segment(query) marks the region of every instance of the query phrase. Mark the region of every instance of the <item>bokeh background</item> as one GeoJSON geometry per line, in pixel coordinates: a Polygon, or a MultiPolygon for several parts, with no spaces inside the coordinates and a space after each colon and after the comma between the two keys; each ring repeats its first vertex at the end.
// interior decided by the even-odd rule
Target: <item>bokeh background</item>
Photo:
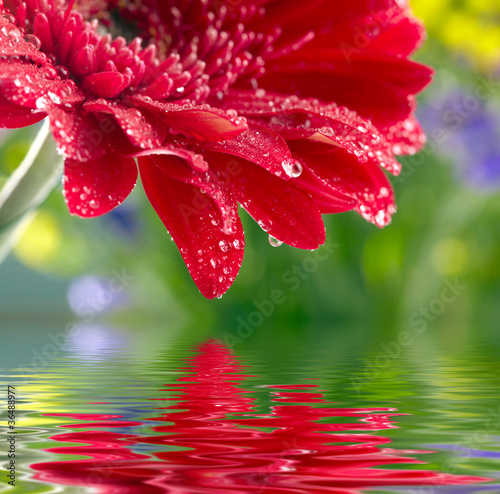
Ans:
{"type": "MultiPolygon", "coordinates": [[[[414,11],[427,23],[429,38],[417,58],[436,69],[435,84],[420,97],[419,117],[428,134],[428,145],[420,155],[404,159],[403,175],[393,180],[399,209],[391,225],[381,231],[352,212],[326,218],[328,245],[316,254],[283,246],[276,248],[270,245],[266,234],[242,212],[247,237],[244,265],[232,288],[221,300],[207,301],[199,293],[188,274],[180,254],[147,201],[140,185],[121,207],[102,218],[87,220],[69,216],[60,190],[55,190],[24,230],[13,251],[0,268],[0,323],[3,328],[23,325],[109,322],[125,331],[142,331],[146,328],[158,328],[143,344],[155,346],[160,338],[173,338],[185,334],[218,337],[237,345],[247,339],[283,338],[298,342],[305,331],[319,339],[337,339],[339,346],[394,338],[404,327],[423,325],[422,318],[433,324],[430,338],[444,345],[463,345],[472,340],[493,345],[500,319],[500,0],[412,0],[414,11]],[[450,283],[460,292],[452,304],[442,300],[442,291],[450,283]],[[274,290],[280,290],[279,304],[271,299],[274,290]]],[[[18,166],[37,132],[36,128],[0,132],[0,182],[18,166]]]]}

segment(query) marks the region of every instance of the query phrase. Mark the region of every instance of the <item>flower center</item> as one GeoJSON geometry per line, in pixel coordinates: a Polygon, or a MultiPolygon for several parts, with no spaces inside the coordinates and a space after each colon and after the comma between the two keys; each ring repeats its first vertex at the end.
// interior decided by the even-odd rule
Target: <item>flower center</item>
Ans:
{"type": "Polygon", "coordinates": [[[201,102],[214,95],[221,97],[228,88],[238,80],[256,78],[263,73],[265,60],[279,35],[279,29],[264,34],[245,29],[245,25],[256,22],[264,11],[255,6],[229,10],[224,7],[218,7],[205,0],[132,0],[5,0],[0,6],[15,17],[15,23],[27,39],[48,56],[62,77],[69,77],[83,90],[99,97],[115,98],[137,93],[157,100],[201,102]]]}

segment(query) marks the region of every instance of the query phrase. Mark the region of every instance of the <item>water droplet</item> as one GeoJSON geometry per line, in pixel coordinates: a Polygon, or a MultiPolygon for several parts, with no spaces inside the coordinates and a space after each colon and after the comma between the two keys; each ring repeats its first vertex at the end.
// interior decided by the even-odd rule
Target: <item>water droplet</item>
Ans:
{"type": "Polygon", "coordinates": [[[270,235],[269,236],[269,242],[271,246],[276,247],[280,247],[283,243],[283,242],[270,235]]]}
{"type": "Polygon", "coordinates": [[[219,246],[222,251],[223,252],[227,252],[229,250],[229,246],[227,241],[223,240],[222,239],[219,243],[219,246]]]}
{"type": "Polygon", "coordinates": [[[13,40],[17,42],[18,42],[22,39],[22,35],[20,31],[14,26],[13,25],[10,29],[8,28],[7,27],[8,36],[13,40]]]}
{"type": "Polygon", "coordinates": [[[43,97],[39,97],[36,101],[35,104],[37,108],[37,109],[42,110],[46,108],[47,104],[47,100],[42,96],[43,97]]]}
{"type": "Polygon", "coordinates": [[[382,227],[386,225],[387,221],[386,218],[386,214],[383,210],[379,210],[375,217],[375,222],[378,226],[382,227]]]}
{"type": "Polygon", "coordinates": [[[263,230],[266,232],[268,232],[270,229],[272,225],[272,222],[270,221],[267,223],[259,219],[258,224],[261,228],[263,230]]]}
{"type": "Polygon", "coordinates": [[[60,104],[62,101],[60,97],[61,96],[59,96],[53,92],[50,91],[47,93],[50,99],[56,104],[60,104]]]}
{"type": "Polygon", "coordinates": [[[380,188],[379,197],[388,197],[390,193],[389,189],[385,187],[380,188]]]}
{"type": "Polygon", "coordinates": [[[69,76],[69,72],[67,68],[61,65],[58,65],[55,67],[58,74],[62,79],[67,79],[69,76]]]}
{"type": "Polygon", "coordinates": [[[99,202],[96,200],[93,199],[89,201],[89,204],[90,208],[95,209],[99,208],[99,202]]]}
{"type": "Polygon", "coordinates": [[[360,125],[360,126],[357,127],[358,131],[362,133],[366,133],[367,131],[368,130],[364,127],[360,125]]]}
{"type": "Polygon", "coordinates": [[[291,173],[290,171],[290,175],[292,178],[296,178],[299,177],[302,173],[303,169],[302,165],[299,161],[295,161],[292,166],[291,173]]]}
{"type": "Polygon", "coordinates": [[[15,24],[16,20],[14,16],[10,14],[5,14],[1,16],[8,22],[12,24],[15,24]]]}
{"type": "Polygon", "coordinates": [[[40,39],[36,36],[32,34],[26,34],[24,38],[25,41],[33,45],[37,50],[41,48],[41,43],[40,39]]]}
{"type": "Polygon", "coordinates": [[[296,161],[288,161],[286,160],[282,162],[282,166],[286,174],[291,178],[295,178],[301,175],[302,171],[302,166],[300,162],[296,161]]]}
{"type": "Polygon", "coordinates": [[[243,242],[238,239],[235,239],[233,243],[234,247],[239,250],[240,248],[241,250],[244,246],[243,242]]]}

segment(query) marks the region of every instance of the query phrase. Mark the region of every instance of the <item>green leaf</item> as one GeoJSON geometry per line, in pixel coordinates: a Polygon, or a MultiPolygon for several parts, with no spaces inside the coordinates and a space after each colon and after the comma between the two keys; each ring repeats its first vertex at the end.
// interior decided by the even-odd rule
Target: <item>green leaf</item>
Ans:
{"type": "Polygon", "coordinates": [[[14,245],[22,230],[30,221],[33,211],[43,203],[53,189],[60,183],[63,169],[63,158],[57,154],[55,143],[51,137],[48,118],[41,127],[40,131],[23,161],[5,183],[0,191],[0,262],[2,262],[14,245]]]}

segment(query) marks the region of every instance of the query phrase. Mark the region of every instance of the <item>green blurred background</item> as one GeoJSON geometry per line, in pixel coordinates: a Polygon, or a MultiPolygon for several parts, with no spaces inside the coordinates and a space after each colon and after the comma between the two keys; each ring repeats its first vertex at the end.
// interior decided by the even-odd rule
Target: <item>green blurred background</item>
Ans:
{"type": "MultiPolygon", "coordinates": [[[[146,199],[140,184],[119,210],[102,218],[87,220],[69,216],[60,190],[55,190],[24,231],[8,259],[0,267],[0,320],[5,328],[20,324],[63,324],[80,318],[88,322],[111,318],[113,324],[136,331],[147,326],[177,335],[217,336],[235,346],[249,338],[286,337],[290,342],[299,341],[304,331],[318,338],[338,338],[341,346],[373,341],[387,341],[407,326],[418,328],[424,317],[432,324],[432,337],[447,346],[492,340],[500,322],[500,146],[500,2],[496,0],[413,0],[414,11],[427,23],[429,38],[417,58],[437,69],[435,84],[420,97],[419,117],[430,138],[427,148],[417,156],[403,159],[404,171],[394,182],[399,207],[392,224],[381,231],[352,212],[326,217],[328,245],[316,254],[284,246],[273,248],[266,235],[245,213],[246,248],[243,266],[233,286],[221,300],[207,301],[201,296],[189,276],[178,251],[146,199]],[[439,302],[447,284],[463,287],[454,303],[439,302]],[[304,279],[292,276],[294,266],[302,270],[304,279]],[[280,290],[280,303],[273,302],[272,293],[280,290]],[[118,279],[119,289],[109,293],[118,279]]],[[[37,129],[31,128],[0,133],[0,173],[5,177],[19,165],[37,129]]]]}

